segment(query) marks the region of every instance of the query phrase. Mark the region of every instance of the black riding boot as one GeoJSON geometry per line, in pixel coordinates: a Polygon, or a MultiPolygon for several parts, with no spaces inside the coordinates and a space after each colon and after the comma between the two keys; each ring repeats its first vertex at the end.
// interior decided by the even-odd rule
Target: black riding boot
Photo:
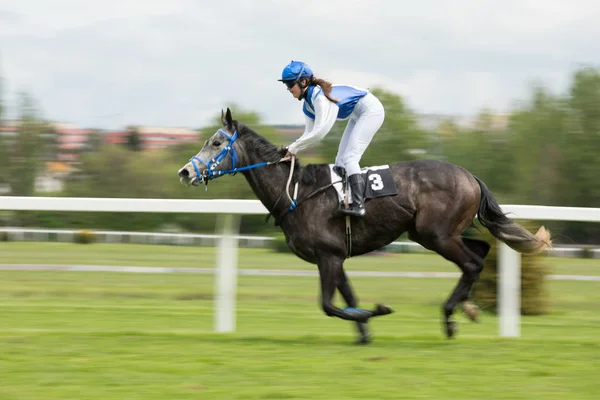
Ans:
{"type": "Polygon", "coordinates": [[[348,179],[351,191],[352,201],[349,209],[341,209],[342,213],[349,215],[360,217],[364,216],[366,212],[364,204],[365,183],[362,176],[359,172],[358,174],[349,175],[348,179]]]}

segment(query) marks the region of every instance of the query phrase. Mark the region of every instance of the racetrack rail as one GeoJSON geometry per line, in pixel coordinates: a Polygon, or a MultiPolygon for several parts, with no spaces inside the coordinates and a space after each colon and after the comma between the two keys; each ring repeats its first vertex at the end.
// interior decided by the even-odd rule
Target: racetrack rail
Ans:
{"type": "MultiPolygon", "coordinates": [[[[41,264],[0,264],[0,270],[9,271],[61,271],[94,272],[139,273],[153,273],[157,274],[174,273],[211,274],[216,273],[216,269],[210,268],[173,268],[159,267],[125,266],[65,265],[41,264]]],[[[456,278],[460,277],[460,273],[456,272],[395,272],[391,271],[387,272],[375,271],[347,271],[348,276],[373,277],[425,278],[456,278]]],[[[301,276],[318,277],[318,271],[298,270],[256,269],[238,269],[238,275],[259,276],[301,276]]],[[[600,281],[600,276],[578,275],[548,275],[547,278],[551,280],[576,281],[600,281]]]]}

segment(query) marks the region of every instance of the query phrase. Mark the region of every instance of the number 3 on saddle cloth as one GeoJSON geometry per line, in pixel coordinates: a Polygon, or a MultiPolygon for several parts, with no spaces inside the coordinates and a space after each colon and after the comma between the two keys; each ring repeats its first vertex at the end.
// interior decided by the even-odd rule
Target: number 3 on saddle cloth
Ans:
{"type": "MultiPolygon", "coordinates": [[[[365,191],[364,198],[365,200],[379,197],[396,195],[397,191],[389,165],[377,166],[365,167],[361,169],[362,176],[365,181],[365,191]]],[[[348,200],[351,204],[351,190],[349,185],[345,185],[342,181],[343,178],[333,169],[334,165],[329,163],[331,178],[332,182],[338,182],[333,185],[337,191],[340,203],[344,203],[345,199],[344,186],[346,186],[348,191],[348,200]]]]}

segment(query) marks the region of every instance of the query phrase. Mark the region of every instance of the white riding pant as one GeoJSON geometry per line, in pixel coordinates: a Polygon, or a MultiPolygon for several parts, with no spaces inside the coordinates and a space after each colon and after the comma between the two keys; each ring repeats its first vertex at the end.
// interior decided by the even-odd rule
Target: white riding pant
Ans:
{"type": "Polygon", "coordinates": [[[335,164],[346,169],[348,176],[355,174],[360,173],[360,167],[359,163],[364,153],[374,136],[381,126],[384,120],[385,114],[383,106],[377,97],[369,93],[358,101],[349,119],[341,139],[336,157],[335,164]]]}

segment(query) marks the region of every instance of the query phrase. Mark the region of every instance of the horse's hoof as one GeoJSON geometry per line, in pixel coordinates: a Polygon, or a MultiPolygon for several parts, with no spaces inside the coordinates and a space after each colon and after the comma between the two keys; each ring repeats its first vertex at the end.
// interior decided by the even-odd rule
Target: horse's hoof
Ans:
{"type": "Polygon", "coordinates": [[[447,321],[446,324],[446,334],[448,339],[450,339],[454,338],[458,330],[458,324],[454,321],[447,321]]]}
{"type": "Polygon", "coordinates": [[[391,307],[381,304],[377,304],[375,310],[374,309],[374,314],[379,316],[386,315],[393,313],[394,311],[391,307]]]}
{"type": "Polygon", "coordinates": [[[360,345],[366,345],[371,343],[372,341],[372,335],[368,334],[370,335],[365,335],[360,337],[355,343],[355,344],[360,345]]]}
{"type": "Polygon", "coordinates": [[[463,312],[467,315],[470,320],[474,322],[479,322],[479,318],[480,310],[478,306],[473,303],[469,301],[466,301],[462,303],[462,308],[463,312]]]}
{"type": "Polygon", "coordinates": [[[345,310],[344,311],[351,315],[352,319],[357,322],[360,323],[367,323],[370,318],[374,316],[375,316],[374,312],[358,308],[351,307],[347,307],[343,309],[345,310]]]}

